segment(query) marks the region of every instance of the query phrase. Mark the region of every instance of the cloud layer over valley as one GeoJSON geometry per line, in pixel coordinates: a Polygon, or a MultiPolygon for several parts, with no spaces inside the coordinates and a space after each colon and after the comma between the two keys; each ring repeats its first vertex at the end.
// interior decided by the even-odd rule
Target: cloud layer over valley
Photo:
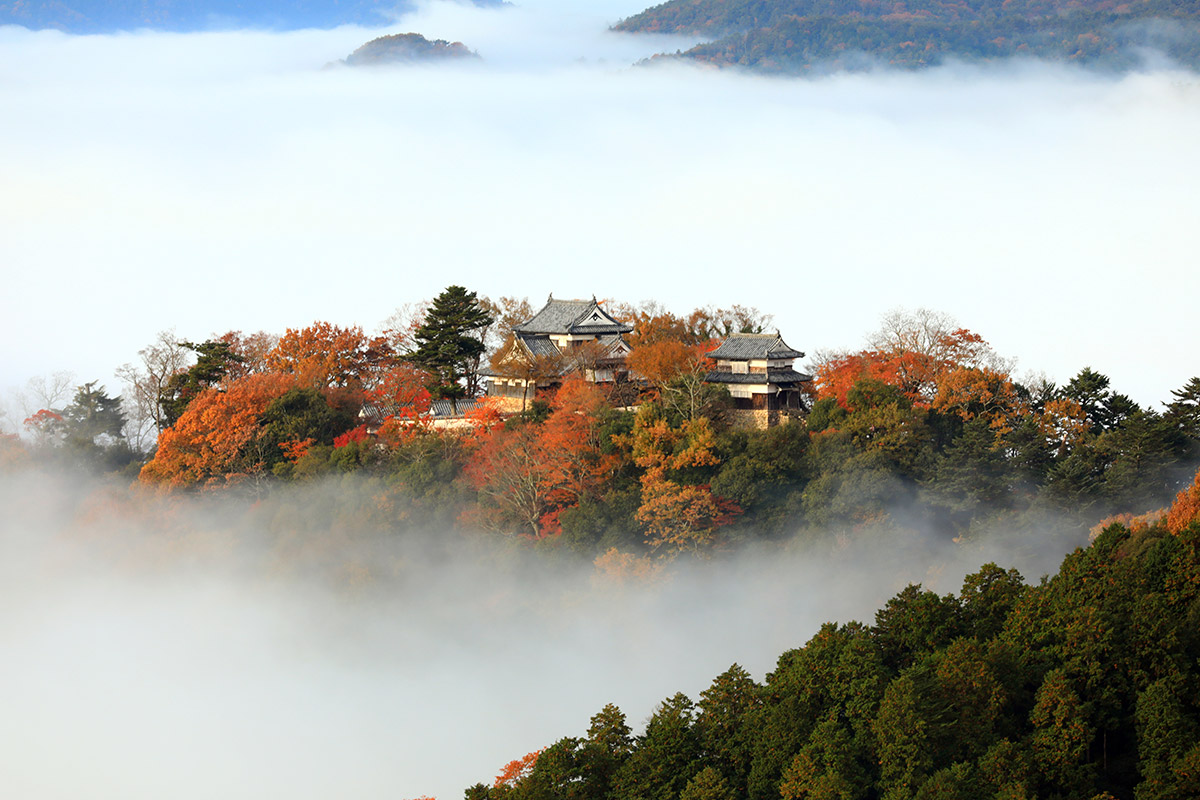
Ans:
{"type": "Polygon", "coordinates": [[[641,7],[609,0],[582,4],[535,2],[495,10],[434,3],[387,29],[72,37],[0,28],[0,100],[7,113],[0,137],[4,341],[0,348],[0,386],[63,369],[120,388],[110,373],[168,327],[193,340],[230,329],[279,331],[321,319],[373,328],[401,303],[431,297],[452,281],[487,295],[655,298],[676,309],[739,302],[773,313],[787,341],[804,350],[857,347],[889,308],[931,307],[951,314],[1025,369],[1043,370],[1060,383],[1088,364],[1141,403],[1161,403],[1195,372],[1191,350],[1200,333],[1193,306],[1200,287],[1193,261],[1200,239],[1190,211],[1200,173],[1200,87],[1194,75],[1163,70],[1116,77],[1032,64],[836,76],[810,81],[767,79],[699,69],[631,68],[636,60],[689,42],[610,35],[604,27],[641,7]],[[321,70],[375,35],[408,30],[465,43],[484,57],[476,66],[321,70]]]}
{"type": "Polygon", "coordinates": [[[415,525],[392,533],[328,523],[334,503],[371,502],[371,487],[348,480],[249,504],[222,498],[130,498],[124,492],[43,475],[6,476],[0,488],[5,517],[0,529],[0,706],[0,744],[7,755],[0,795],[37,800],[52,798],[327,798],[459,797],[466,786],[491,779],[504,763],[565,736],[583,734],[590,716],[612,701],[622,707],[636,731],[662,698],[683,690],[694,698],[735,660],[761,680],[783,650],[803,644],[824,620],[873,619],[874,610],[911,580],[943,592],[957,592],[963,575],[989,560],[1020,568],[1030,581],[1053,570],[1071,542],[1043,535],[951,549],[916,535],[844,549],[796,550],[761,558],[752,553],[677,569],[668,580],[624,584],[596,578],[589,565],[527,557],[493,539],[485,541],[415,525]]]}

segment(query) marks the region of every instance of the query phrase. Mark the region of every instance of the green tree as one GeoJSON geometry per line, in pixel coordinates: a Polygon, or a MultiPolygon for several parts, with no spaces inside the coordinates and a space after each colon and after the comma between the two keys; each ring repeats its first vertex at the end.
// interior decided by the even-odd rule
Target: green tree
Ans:
{"type": "Polygon", "coordinates": [[[706,767],[701,770],[689,781],[680,794],[680,800],[736,800],[736,796],[719,770],[712,767],[706,767]]]}
{"type": "Polygon", "coordinates": [[[922,657],[948,644],[963,633],[964,629],[959,602],[952,595],[940,596],[933,592],[921,590],[920,584],[909,584],[876,613],[873,635],[879,647],[885,664],[897,670],[910,666],[922,657]]]}
{"type": "Polygon", "coordinates": [[[107,471],[116,471],[134,462],[137,458],[124,437],[125,416],[121,409],[121,398],[112,398],[93,381],[77,387],[72,403],[61,410],[61,422],[56,423],[61,435],[62,454],[82,466],[107,471]]]}
{"type": "Polygon", "coordinates": [[[191,367],[168,378],[159,396],[159,402],[165,427],[173,427],[192,401],[205,389],[218,385],[227,374],[232,366],[241,362],[242,358],[232,351],[230,342],[209,340],[202,343],[180,342],[181,346],[191,350],[197,354],[197,361],[191,367]]]}
{"type": "Polygon", "coordinates": [[[97,388],[96,381],[78,386],[72,403],[61,411],[67,443],[79,446],[100,446],[120,441],[126,418],[121,410],[121,398],[110,398],[102,387],[97,388]]]}
{"type": "Polygon", "coordinates": [[[1049,791],[1058,792],[1071,797],[1090,796],[1092,788],[1093,766],[1087,759],[1088,748],[1096,733],[1088,719],[1084,705],[1064,670],[1056,669],[1048,673],[1037,693],[1035,704],[1030,717],[1034,730],[1030,737],[1033,759],[1049,791]]]}
{"type": "Polygon", "coordinates": [[[1191,796],[1180,783],[1176,768],[1192,746],[1200,745],[1198,728],[1194,713],[1190,713],[1185,699],[1189,693],[1186,679],[1179,672],[1152,683],[1138,696],[1136,707],[1136,723],[1138,743],[1139,769],[1142,779],[1135,792],[1136,800],[1181,800],[1191,796]]]}
{"type": "Polygon", "coordinates": [[[624,763],[615,777],[612,800],[677,800],[680,793],[698,770],[700,747],[694,725],[695,707],[684,693],[677,693],[662,702],[648,723],[646,732],[638,741],[636,749],[624,763]]]}
{"type": "Polygon", "coordinates": [[[463,286],[452,285],[435,298],[413,337],[416,348],[408,355],[409,360],[432,375],[435,383],[427,387],[434,397],[454,399],[478,394],[478,366],[486,348],[482,340],[482,332],[493,322],[493,318],[484,307],[475,292],[469,292],[463,286]]]}
{"type": "Polygon", "coordinates": [[[354,426],[355,417],[349,409],[336,410],[330,406],[321,392],[309,387],[298,387],[290,390],[267,405],[261,417],[261,430],[250,446],[266,469],[285,475],[290,473],[285,447],[295,443],[302,451],[312,444],[330,445],[335,437],[354,426]]]}
{"type": "Polygon", "coordinates": [[[759,688],[744,668],[734,663],[729,669],[715,678],[712,685],[701,694],[698,704],[700,712],[695,725],[706,762],[716,766],[731,785],[741,791],[745,787],[751,762],[750,731],[748,725],[752,712],[762,704],[759,688]]]}

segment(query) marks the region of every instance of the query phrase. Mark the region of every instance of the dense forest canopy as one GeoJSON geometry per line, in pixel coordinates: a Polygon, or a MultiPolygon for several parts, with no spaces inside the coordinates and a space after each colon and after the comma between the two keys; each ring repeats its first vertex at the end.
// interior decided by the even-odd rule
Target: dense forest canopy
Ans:
{"type": "Polygon", "coordinates": [[[1171,0],[1136,0],[1126,3],[1109,0],[977,0],[949,3],[938,0],[778,0],[671,0],[619,22],[614,29],[629,32],[692,33],[712,39],[677,56],[724,66],[740,66],[768,72],[793,72],[886,65],[914,68],[938,64],[948,59],[975,61],[1021,56],[1115,68],[1134,67],[1152,50],[1193,68],[1200,66],[1200,8],[1171,0]]]}

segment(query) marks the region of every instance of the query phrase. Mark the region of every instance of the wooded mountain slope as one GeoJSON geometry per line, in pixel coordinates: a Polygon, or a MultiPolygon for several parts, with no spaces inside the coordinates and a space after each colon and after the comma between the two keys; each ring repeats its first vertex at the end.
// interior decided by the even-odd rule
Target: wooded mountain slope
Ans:
{"type": "Polygon", "coordinates": [[[632,32],[692,33],[714,38],[677,56],[724,66],[737,65],[770,72],[797,72],[885,64],[910,68],[934,65],[949,59],[972,61],[1024,56],[1124,69],[1140,63],[1149,48],[1192,68],[1200,65],[1200,8],[1177,0],[1137,0],[1124,4],[1113,0],[969,0],[957,3],[931,0],[672,0],[620,22],[614,29],[632,32]]]}
{"type": "Polygon", "coordinates": [[[762,686],[736,663],[694,701],[680,692],[661,702],[642,735],[634,737],[621,710],[609,704],[593,717],[586,736],[568,737],[507,765],[490,785],[480,783],[466,790],[466,800],[650,800],[769,800],[899,798],[1073,798],[1159,800],[1200,797],[1200,528],[1199,484],[1181,495],[1166,521],[1108,525],[1090,547],[1067,556],[1057,576],[1037,586],[1027,586],[1019,573],[988,563],[965,580],[960,594],[941,596],[911,584],[876,613],[873,625],[826,623],[806,645],[784,652],[762,686]]]}

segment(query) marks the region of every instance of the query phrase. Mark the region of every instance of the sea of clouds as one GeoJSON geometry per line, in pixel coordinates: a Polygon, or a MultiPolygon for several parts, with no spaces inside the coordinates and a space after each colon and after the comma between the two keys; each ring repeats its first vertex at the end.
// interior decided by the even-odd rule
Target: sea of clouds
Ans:
{"type": "Polygon", "coordinates": [[[1199,231],[1191,211],[1200,173],[1200,84],[1195,75],[1161,65],[1114,76],[1036,63],[944,67],[919,73],[876,71],[796,81],[679,65],[632,67],[650,54],[688,47],[688,38],[612,35],[606,26],[641,9],[635,2],[529,2],[499,9],[430,2],[387,28],[81,36],[0,27],[0,218],[4,218],[0,387],[61,370],[120,389],[111,372],[167,328],[192,341],[230,329],[279,331],[321,320],[373,329],[401,303],[430,298],[452,282],[490,296],[652,298],[683,312],[698,305],[744,303],[771,312],[788,343],[807,351],[859,347],[884,312],[897,308],[937,308],[983,336],[1002,354],[1061,383],[1089,364],[1142,404],[1158,404],[1194,374],[1199,231]],[[407,31],[464,42],[483,56],[479,63],[371,69],[325,68],[374,36],[407,31]]]}
{"type": "MultiPolygon", "coordinates": [[[[0,388],[63,370],[121,391],[111,372],[167,328],[192,341],[231,329],[280,331],[319,319],[374,328],[400,304],[431,297],[453,282],[490,296],[654,298],[677,310],[739,302],[771,312],[788,343],[805,350],[859,347],[886,310],[938,308],[987,338],[999,353],[1061,382],[1089,364],[1141,403],[1159,403],[1196,372],[1199,227],[1191,219],[1200,171],[1200,81],[1165,64],[1118,76],[1029,62],[790,80],[680,66],[632,67],[650,54],[688,47],[690,39],[614,36],[606,26],[642,7],[615,0],[566,3],[535,0],[495,10],[432,2],[384,29],[84,36],[0,28],[1,319],[0,388]],[[406,30],[468,44],[482,62],[409,68],[325,69],[372,37],[406,30]]],[[[735,660],[761,680],[783,648],[801,645],[823,620],[864,619],[910,579],[955,592],[963,575],[991,558],[1036,580],[1078,542],[1045,535],[968,551],[917,536],[861,552],[721,561],[652,585],[595,583],[590,567],[514,564],[512,552],[468,546],[469,557],[383,547],[396,575],[355,593],[353,575],[297,576],[247,508],[199,503],[181,517],[199,521],[180,534],[180,512],[128,518],[89,504],[95,489],[45,476],[0,484],[0,708],[0,744],[7,754],[0,795],[25,798],[456,797],[466,785],[490,779],[506,761],[586,728],[589,715],[615,701],[638,728],[662,698],[681,689],[694,697],[735,660]]]]}
{"type": "Polygon", "coordinates": [[[161,497],[68,476],[6,473],[0,483],[0,689],[0,747],[6,753],[0,795],[35,800],[84,797],[135,800],[210,798],[455,798],[476,782],[489,783],[506,762],[565,737],[585,734],[590,716],[615,702],[639,732],[659,701],[681,690],[694,698],[736,661],[761,682],[782,651],[805,643],[824,621],[873,620],[876,609],[909,581],[956,594],[964,576],[988,561],[1016,567],[1032,582],[1051,572],[1080,538],[1055,534],[1053,525],[957,545],[914,531],[833,539],[672,565],[655,580],[612,580],[582,561],[533,553],[497,536],[453,532],[419,523],[359,527],[329,510],[372,503],[373,488],[353,478],[246,501],[225,495],[161,497]]]}

